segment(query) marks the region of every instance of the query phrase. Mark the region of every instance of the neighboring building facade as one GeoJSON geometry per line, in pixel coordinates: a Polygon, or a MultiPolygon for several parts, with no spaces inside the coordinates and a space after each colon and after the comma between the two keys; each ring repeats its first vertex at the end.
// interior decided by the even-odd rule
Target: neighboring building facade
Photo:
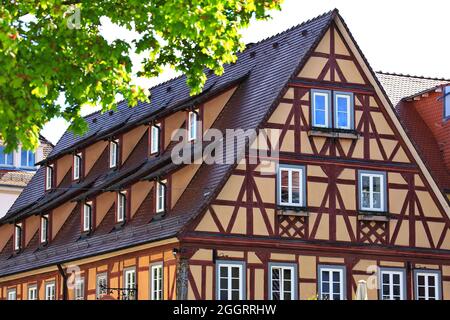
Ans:
{"type": "MultiPolygon", "coordinates": [[[[88,115],[89,131],[81,138],[66,132],[0,224],[0,299],[173,299],[354,299],[359,280],[367,280],[369,299],[450,299],[450,208],[435,173],[428,168],[420,151],[406,131],[383,89],[338,12],[334,10],[252,46],[240,54],[236,64],[226,66],[224,76],[210,75],[203,92],[191,98],[183,76],[153,87],[151,104],[142,103],[131,110],[121,101],[116,112],[88,115]],[[184,142],[197,158],[202,148],[195,148],[203,135],[223,133],[228,129],[259,129],[254,137],[250,135],[222,148],[220,138],[205,145],[205,151],[216,147],[214,156],[232,154],[239,162],[178,164],[171,155],[180,146],[170,138],[183,128],[184,142]]],[[[211,159],[213,153],[207,153],[205,160],[211,159]]]]}
{"type": "Polygon", "coordinates": [[[16,151],[11,153],[4,153],[4,146],[0,145],[0,218],[4,216],[17,198],[32,178],[38,168],[35,163],[42,160],[51,152],[53,145],[41,135],[39,141],[40,143],[36,151],[30,151],[20,148],[16,151]]]}

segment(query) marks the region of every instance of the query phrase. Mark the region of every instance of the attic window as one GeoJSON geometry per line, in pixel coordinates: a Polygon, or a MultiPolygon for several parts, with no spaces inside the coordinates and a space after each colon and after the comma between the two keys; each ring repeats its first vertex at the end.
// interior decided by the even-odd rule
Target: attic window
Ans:
{"type": "Polygon", "coordinates": [[[78,153],[73,156],[73,180],[77,180],[80,178],[81,174],[82,155],[82,153],[78,153]]]}
{"type": "Polygon", "coordinates": [[[118,192],[117,207],[117,211],[116,222],[121,223],[125,221],[126,217],[126,192],[124,191],[122,192],[118,192]]]}
{"type": "Polygon", "coordinates": [[[444,119],[450,119],[450,85],[447,85],[444,89],[444,119]]]}
{"type": "Polygon", "coordinates": [[[48,190],[52,189],[53,185],[54,178],[53,180],[54,166],[52,165],[47,165],[46,170],[45,188],[47,190],[48,190]]]}
{"type": "Polygon", "coordinates": [[[117,167],[118,163],[119,147],[119,140],[117,139],[115,140],[110,141],[109,147],[110,155],[109,164],[110,168],[114,168],[117,167]]]}
{"type": "Polygon", "coordinates": [[[42,217],[41,215],[40,232],[40,240],[41,244],[45,244],[48,242],[49,226],[49,216],[47,215],[43,215],[42,217]]]}
{"type": "Polygon", "coordinates": [[[17,223],[16,225],[15,223],[14,234],[14,251],[19,252],[22,248],[23,230],[22,223],[17,223]]]}
{"type": "Polygon", "coordinates": [[[92,229],[92,220],[93,222],[92,215],[92,202],[85,202],[83,206],[83,212],[82,227],[82,231],[86,233],[90,232],[92,229]]]}

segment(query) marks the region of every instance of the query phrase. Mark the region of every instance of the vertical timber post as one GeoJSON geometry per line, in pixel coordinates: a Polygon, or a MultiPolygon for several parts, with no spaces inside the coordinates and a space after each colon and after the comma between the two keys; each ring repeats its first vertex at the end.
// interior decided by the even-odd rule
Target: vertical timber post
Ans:
{"type": "Polygon", "coordinates": [[[188,294],[188,266],[189,268],[188,260],[187,258],[180,256],[177,260],[177,268],[176,289],[176,299],[179,300],[187,300],[188,294]]]}

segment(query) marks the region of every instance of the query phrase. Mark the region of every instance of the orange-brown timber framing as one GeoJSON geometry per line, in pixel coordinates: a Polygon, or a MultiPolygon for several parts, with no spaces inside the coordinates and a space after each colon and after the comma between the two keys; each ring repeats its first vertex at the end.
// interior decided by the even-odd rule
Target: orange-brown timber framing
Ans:
{"type": "MultiPolygon", "coordinates": [[[[37,285],[38,299],[45,299],[45,286],[50,280],[56,283],[56,299],[74,299],[74,289],[64,287],[65,273],[76,265],[84,282],[84,299],[97,299],[97,275],[106,275],[108,288],[124,288],[126,270],[135,269],[137,299],[152,299],[154,283],[151,266],[162,263],[162,298],[167,299],[216,299],[220,293],[219,265],[241,266],[241,297],[245,299],[273,299],[272,267],[292,267],[293,298],[310,299],[321,293],[322,267],[342,270],[342,298],[355,299],[358,281],[376,278],[380,269],[404,273],[402,299],[418,299],[416,272],[437,274],[439,298],[450,299],[450,213],[449,204],[412,144],[380,85],[336,9],[251,47],[241,54],[236,65],[227,66],[224,77],[211,76],[203,94],[188,99],[181,77],[154,88],[153,100],[161,109],[141,104],[131,113],[140,115],[134,120],[128,108],[122,107],[114,114],[94,115],[87,118],[94,131],[82,138],[64,136],[44,165],[54,165],[55,188],[27,201],[28,193],[44,187],[45,173],[40,172],[0,225],[0,299],[8,299],[8,293],[15,289],[17,299],[28,299],[28,287],[37,285]],[[228,128],[260,128],[258,138],[249,144],[249,149],[278,147],[280,154],[252,159],[248,151],[237,165],[202,164],[174,165],[169,158],[174,144],[170,138],[175,130],[188,127],[189,111],[197,111],[204,133],[213,127],[223,131],[228,128]],[[312,125],[312,93],[314,89],[353,94],[352,130],[320,130],[312,125]],[[305,178],[305,203],[300,209],[278,205],[278,165],[303,166],[305,178]],[[359,175],[361,171],[383,172],[386,182],[386,207],[382,215],[360,211],[359,175]],[[82,179],[73,182],[73,153],[82,153],[82,179]],[[92,205],[92,228],[87,232],[82,231],[84,203],[92,205]],[[160,181],[166,185],[164,213],[157,212],[157,186],[160,181]],[[118,168],[109,169],[111,140],[119,143],[118,168]],[[48,243],[41,244],[40,215],[49,215],[48,243]],[[151,154],[152,125],[160,127],[159,152],[151,154]],[[13,250],[16,223],[23,223],[22,250],[13,250]],[[118,221],[118,191],[126,195],[125,221],[118,221]],[[98,126],[109,117],[115,117],[105,129],[98,126]],[[151,109],[148,114],[140,110],[151,109]]],[[[369,286],[368,299],[381,299],[384,294],[369,286]]],[[[117,290],[111,298],[121,298],[117,290]]]]}

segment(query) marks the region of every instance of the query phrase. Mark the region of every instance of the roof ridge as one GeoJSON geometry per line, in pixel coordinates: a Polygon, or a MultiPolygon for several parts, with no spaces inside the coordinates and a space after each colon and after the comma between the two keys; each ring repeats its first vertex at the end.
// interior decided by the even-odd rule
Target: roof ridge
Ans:
{"type": "Polygon", "coordinates": [[[444,81],[449,81],[450,83],[450,77],[449,79],[443,78],[434,77],[426,76],[413,75],[400,73],[393,72],[375,71],[376,74],[380,74],[387,75],[403,77],[421,79],[427,80],[444,81]]]}

